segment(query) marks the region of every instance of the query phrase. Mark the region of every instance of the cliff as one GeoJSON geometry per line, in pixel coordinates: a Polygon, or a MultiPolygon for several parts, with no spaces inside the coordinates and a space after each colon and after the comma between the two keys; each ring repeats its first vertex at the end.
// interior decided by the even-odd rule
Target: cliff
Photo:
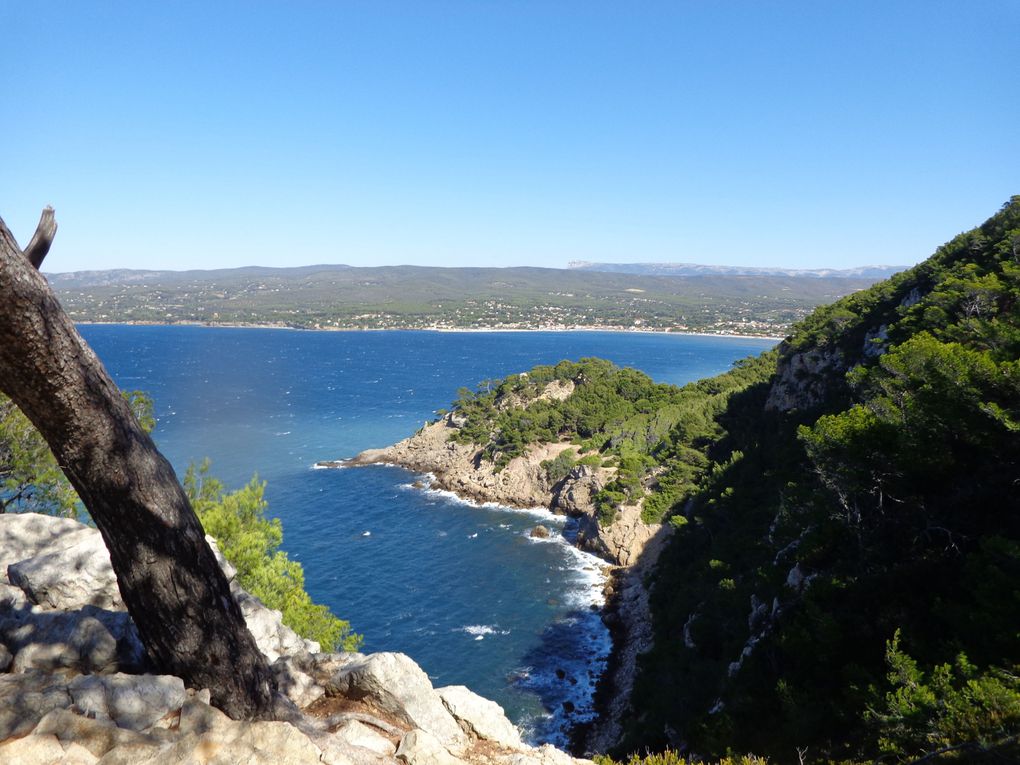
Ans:
{"type": "Polygon", "coordinates": [[[100,532],[70,520],[32,514],[0,515],[0,762],[10,765],[47,763],[153,765],[168,763],[271,763],[357,765],[588,765],[549,746],[526,746],[499,706],[460,686],[434,689],[424,671],[403,654],[324,654],[281,623],[279,615],[236,586],[230,564],[219,558],[257,643],[270,662],[279,688],[273,721],[237,722],[210,705],[210,689],[187,688],[179,677],[147,674],[148,662],[131,619],[124,610],[100,532]]]}
{"type": "Polygon", "coordinates": [[[638,505],[624,506],[613,522],[606,525],[599,524],[595,497],[614,477],[616,469],[581,465],[574,466],[563,479],[552,482],[544,465],[573,447],[569,442],[531,444],[524,455],[512,458],[501,469],[493,462],[484,458],[482,446],[474,443],[465,444],[456,440],[460,430],[458,417],[452,412],[438,421],[426,425],[415,434],[387,448],[366,450],[349,460],[319,462],[320,467],[363,466],[373,464],[394,464],[417,472],[430,474],[432,487],[453,492],[462,498],[523,508],[543,507],[577,518],[579,522],[578,544],[617,565],[628,566],[637,561],[648,542],[660,532],[661,524],[644,524],[638,505]]]}

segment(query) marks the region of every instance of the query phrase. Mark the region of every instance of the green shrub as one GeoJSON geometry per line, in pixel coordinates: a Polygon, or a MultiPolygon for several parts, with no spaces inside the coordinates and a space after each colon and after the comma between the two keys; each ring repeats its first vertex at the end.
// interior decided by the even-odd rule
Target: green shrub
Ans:
{"type": "Polygon", "coordinates": [[[326,606],[315,604],[304,588],[304,576],[301,564],[290,560],[285,552],[278,549],[282,541],[282,527],[279,519],[266,517],[265,484],[255,477],[242,489],[227,494],[221,481],[208,476],[209,461],[205,461],[199,468],[189,467],[184,482],[190,501],[206,532],[215,538],[222,553],[237,570],[238,583],[247,591],[261,600],[267,607],[281,611],[284,623],[304,638],[318,642],[324,651],[356,651],[362,642],[361,636],[351,632],[349,623],[334,616],[326,606]]]}

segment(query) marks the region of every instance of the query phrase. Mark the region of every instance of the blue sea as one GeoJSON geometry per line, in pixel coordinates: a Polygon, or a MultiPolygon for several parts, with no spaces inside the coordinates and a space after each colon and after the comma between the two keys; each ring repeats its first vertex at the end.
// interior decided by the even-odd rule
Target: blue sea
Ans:
{"type": "Polygon", "coordinates": [[[156,442],[181,476],[189,464],[211,459],[211,473],[235,489],[256,475],[267,484],[268,512],[283,521],[285,551],[304,566],[307,590],[364,635],[364,651],[401,651],[413,657],[439,686],[460,683],[500,703],[531,741],[564,744],[570,725],[590,719],[592,691],[611,644],[598,615],[603,577],[600,562],[570,546],[571,527],[547,512],[472,505],[448,494],[414,487],[421,476],[388,465],[334,470],[313,469],[314,462],[352,456],[365,448],[385,446],[406,437],[455,399],[457,388],[562,360],[598,356],[644,371],[657,381],[681,384],[724,371],[737,359],[771,348],[770,340],[632,333],[568,332],[324,332],[233,328],[91,325],[80,328],[122,389],[142,389],[155,399],[156,442]],[[549,540],[532,539],[527,532],[539,522],[553,529],[549,540]]]}

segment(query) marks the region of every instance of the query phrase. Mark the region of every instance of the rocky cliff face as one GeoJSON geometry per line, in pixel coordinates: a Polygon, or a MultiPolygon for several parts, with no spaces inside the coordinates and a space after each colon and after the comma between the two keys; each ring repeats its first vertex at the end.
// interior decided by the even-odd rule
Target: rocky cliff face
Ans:
{"type": "MultiPolygon", "coordinates": [[[[210,690],[187,688],[181,678],[147,674],[147,659],[129,615],[124,610],[99,532],[67,519],[25,514],[0,516],[0,762],[11,765],[47,763],[153,765],[165,763],[391,765],[587,765],[549,746],[527,747],[500,707],[461,686],[434,689],[424,671],[403,654],[324,654],[281,623],[279,615],[231,583],[257,644],[272,664],[279,690],[273,721],[235,722],[209,704],[210,690]]],[[[233,581],[233,569],[220,557],[227,576],[233,581]]]]}
{"type": "MultiPolygon", "coordinates": [[[[490,461],[482,459],[481,449],[476,445],[461,444],[451,440],[461,425],[453,412],[437,422],[426,425],[414,435],[387,448],[367,450],[350,460],[318,463],[324,467],[339,467],[375,464],[393,464],[432,475],[432,486],[453,492],[462,497],[480,502],[493,502],[514,507],[543,507],[579,518],[580,525],[579,545],[617,565],[630,566],[640,557],[648,541],[660,532],[660,526],[642,523],[638,507],[624,507],[614,523],[606,527],[599,525],[594,504],[594,496],[610,480],[612,469],[578,465],[560,483],[551,484],[541,463],[554,458],[572,446],[568,443],[534,445],[525,456],[514,458],[499,472],[490,461]]],[[[558,386],[546,395],[562,398],[570,393],[564,386],[558,386]]]]}
{"type": "Polygon", "coordinates": [[[785,341],[780,347],[780,354],[776,374],[765,405],[766,410],[786,412],[796,409],[807,410],[818,406],[830,393],[834,379],[846,372],[848,365],[839,350],[832,348],[813,348],[803,351],[791,352],[785,341]]]}

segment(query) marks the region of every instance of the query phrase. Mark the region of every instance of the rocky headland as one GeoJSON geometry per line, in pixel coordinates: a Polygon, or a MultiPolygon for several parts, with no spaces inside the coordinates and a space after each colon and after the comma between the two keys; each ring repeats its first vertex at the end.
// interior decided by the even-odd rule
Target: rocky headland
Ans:
{"type": "Polygon", "coordinates": [[[100,532],[71,520],[27,513],[0,515],[0,761],[8,765],[61,763],[119,765],[194,763],[275,765],[591,765],[548,746],[528,747],[498,705],[459,685],[434,689],[425,672],[404,654],[321,653],[317,644],[300,638],[281,622],[281,617],[237,585],[231,565],[216,553],[257,643],[273,668],[278,687],[273,721],[233,721],[210,704],[210,689],[188,688],[180,677],[153,674],[131,617],[126,613],[100,532]]]}
{"type": "MultiPolygon", "coordinates": [[[[651,647],[652,639],[646,580],[671,527],[642,522],[640,505],[623,505],[610,525],[600,525],[594,501],[597,493],[611,481],[616,468],[578,464],[562,480],[551,482],[542,463],[554,459],[573,445],[564,442],[532,445],[523,456],[513,458],[501,470],[484,458],[480,445],[460,443],[455,437],[464,423],[456,410],[425,426],[408,438],[386,448],[367,450],[350,459],[319,462],[317,467],[340,468],[390,463],[429,476],[428,487],[449,491],[462,498],[482,503],[490,502],[517,508],[541,507],[578,519],[577,546],[601,557],[610,564],[603,617],[613,636],[613,648],[606,672],[600,680],[596,700],[599,713],[597,721],[574,735],[576,749],[584,751],[606,751],[620,738],[620,723],[627,713],[639,655],[651,647]]],[[[542,397],[562,399],[570,395],[572,386],[551,382],[542,397]]],[[[502,406],[527,406],[527,401],[503,401],[502,406]]]]}

